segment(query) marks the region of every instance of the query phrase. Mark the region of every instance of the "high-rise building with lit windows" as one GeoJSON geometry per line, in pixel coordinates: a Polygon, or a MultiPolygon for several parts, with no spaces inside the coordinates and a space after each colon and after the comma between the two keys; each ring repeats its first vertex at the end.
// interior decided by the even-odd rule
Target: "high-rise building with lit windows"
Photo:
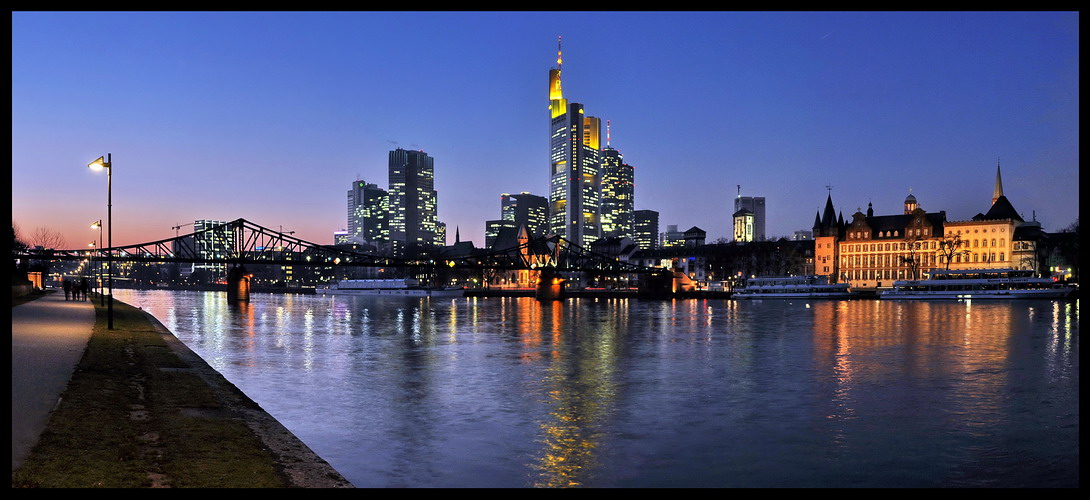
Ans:
{"type": "Polygon", "coordinates": [[[388,223],[389,201],[387,192],[374,183],[370,183],[360,180],[355,180],[347,194],[347,218],[348,228],[345,242],[380,244],[389,241],[389,230],[388,223]]]}
{"type": "Polygon", "coordinates": [[[652,210],[638,210],[634,212],[634,235],[632,239],[635,241],[641,250],[650,250],[658,248],[659,226],[659,213],[652,210]]]}
{"type": "Polygon", "coordinates": [[[434,188],[434,159],[422,151],[410,150],[399,148],[389,152],[389,237],[395,253],[400,254],[408,247],[423,247],[435,245],[438,240],[437,194],[434,188]]]}
{"type": "Polygon", "coordinates": [[[517,194],[502,193],[501,198],[501,219],[512,223],[513,227],[526,226],[528,235],[532,237],[537,237],[545,235],[548,229],[548,201],[545,197],[534,195],[528,192],[524,192],[517,194]]]}
{"type": "Polygon", "coordinates": [[[608,121],[607,124],[607,145],[601,152],[601,225],[603,238],[618,237],[633,238],[634,224],[633,216],[634,210],[634,168],[624,162],[623,154],[609,145],[608,121]]]}
{"type": "Polygon", "coordinates": [[[561,86],[561,71],[562,57],[558,46],[557,67],[549,71],[550,125],[550,202],[549,232],[563,237],[579,245],[587,245],[601,237],[600,192],[601,188],[600,163],[600,119],[585,115],[583,104],[569,102],[563,96],[561,86]]]}

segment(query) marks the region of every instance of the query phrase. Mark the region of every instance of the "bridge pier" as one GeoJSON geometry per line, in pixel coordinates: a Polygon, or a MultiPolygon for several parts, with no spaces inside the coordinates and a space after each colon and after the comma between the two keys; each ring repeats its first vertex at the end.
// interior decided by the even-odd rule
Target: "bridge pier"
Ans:
{"type": "Polygon", "coordinates": [[[239,265],[229,268],[227,276],[227,299],[229,304],[235,304],[241,302],[249,302],[250,296],[250,276],[243,265],[239,265]]]}
{"type": "Polygon", "coordinates": [[[535,297],[540,301],[546,301],[561,300],[565,280],[561,278],[555,271],[545,269],[539,272],[539,278],[535,293],[535,297]]]}
{"type": "Polygon", "coordinates": [[[638,285],[638,294],[643,297],[654,298],[665,298],[672,297],[676,291],[676,282],[673,273],[661,272],[642,275],[638,285]]]}

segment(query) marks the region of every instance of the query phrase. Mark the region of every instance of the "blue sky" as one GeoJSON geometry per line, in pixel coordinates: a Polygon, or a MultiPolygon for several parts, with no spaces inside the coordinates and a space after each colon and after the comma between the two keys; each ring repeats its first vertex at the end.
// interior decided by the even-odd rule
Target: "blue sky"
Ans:
{"type": "Polygon", "coordinates": [[[200,219],[246,219],[323,244],[346,225],[346,192],[356,178],[387,186],[386,155],[392,148],[422,149],[435,158],[440,221],[482,246],[484,220],[498,218],[501,192],[548,193],[548,70],[555,65],[558,35],[563,37],[564,96],[611,124],[612,143],[636,169],[636,208],[660,211],[660,225],[699,226],[713,239],[729,235],[735,194],[766,197],[769,235],[778,236],[809,228],[829,193],[845,217],[872,202],[877,214],[897,214],[910,189],[928,211],[945,210],[951,220],[965,220],[989,207],[997,162],[1001,162],[1005,194],[1027,220],[1035,215],[1048,231],[1063,229],[1079,216],[1079,14],[1071,12],[734,12],[149,12],[12,12],[12,219],[25,237],[42,227],[62,232],[70,247],[81,247],[98,235],[86,225],[105,216],[106,178],[84,167],[99,155],[113,154],[114,244],[121,245],[171,237],[174,225],[200,219]]]}

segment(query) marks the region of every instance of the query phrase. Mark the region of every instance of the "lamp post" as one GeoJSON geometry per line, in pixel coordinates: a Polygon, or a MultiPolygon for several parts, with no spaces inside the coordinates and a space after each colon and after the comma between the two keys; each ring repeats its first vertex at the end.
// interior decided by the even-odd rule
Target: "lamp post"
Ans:
{"type": "MultiPolygon", "coordinates": [[[[103,285],[101,263],[96,266],[98,288],[100,296],[100,305],[105,306],[105,296],[103,292],[103,285]]],[[[90,225],[90,229],[99,229],[99,236],[97,245],[95,245],[96,251],[101,249],[102,235],[102,220],[98,220],[90,225]]]]}
{"type": "MultiPolygon", "coordinates": [[[[108,196],[108,214],[107,221],[108,225],[107,236],[107,248],[112,254],[112,157],[109,152],[105,157],[100,157],[87,166],[95,171],[105,169],[107,172],[108,196]]],[[[112,293],[113,273],[113,262],[112,255],[108,255],[108,284],[109,298],[107,310],[108,314],[108,329],[114,329],[113,318],[113,297],[112,293]]]]}

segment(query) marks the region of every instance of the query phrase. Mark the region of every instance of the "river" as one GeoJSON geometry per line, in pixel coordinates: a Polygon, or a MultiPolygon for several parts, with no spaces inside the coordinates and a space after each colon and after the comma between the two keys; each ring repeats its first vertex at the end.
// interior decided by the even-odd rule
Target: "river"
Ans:
{"type": "Polygon", "coordinates": [[[1079,483],[1079,301],[1005,301],[1001,302],[573,299],[543,303],[530,298],[420,298],[255,294],[248,305],[228,305],[222,292],[115,290],[119,300],[145,309],[358,487],[1077,487],[1079,483]]]}

